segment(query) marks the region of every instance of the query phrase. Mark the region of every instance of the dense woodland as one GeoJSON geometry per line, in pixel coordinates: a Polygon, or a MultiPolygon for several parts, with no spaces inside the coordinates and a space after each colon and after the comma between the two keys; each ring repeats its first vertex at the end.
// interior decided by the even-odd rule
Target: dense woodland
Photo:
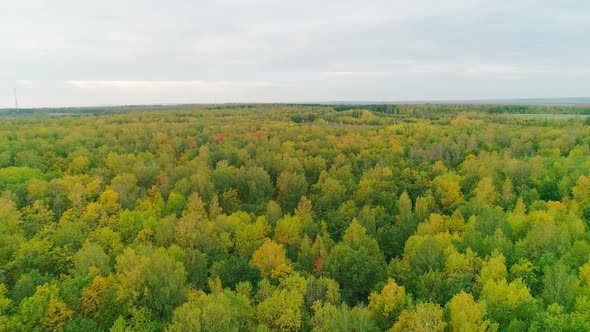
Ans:
{"type": "Polygon", "coordinates": [[[170,110],[128,110],[111,114],[87,114],[52,117],[37,112],[26,115],[11,113],[0,119],[0,331],[528,331],[590,331],[590,122],[585,117],[547,118],[544,114],[584,114],[589,110],[577,107],[440,105],[404,105],[337,107],[317,105],[234,105],[170,110]],[[540,113],[531,117],[516,117],[509,113],[540,113]]]}

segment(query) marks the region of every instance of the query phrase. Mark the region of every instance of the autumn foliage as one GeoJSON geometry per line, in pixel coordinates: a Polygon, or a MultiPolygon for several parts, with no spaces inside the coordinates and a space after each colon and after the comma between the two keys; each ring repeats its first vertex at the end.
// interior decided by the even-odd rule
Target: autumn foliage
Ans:
{"type": "Polygon", "coordinates": [[[0,331],[544,331],[590,331],[590,127],[582,120],[587,108],[562,106],[458,105],[223,105],[215,107],[180,107],[173,110],[140,109],[72,110],[74,115],[56,118],[38,110],[28,115],[3,116],[0,111],[0,331]],[[545,116],[562,113],[565,118],[545,116]]]}

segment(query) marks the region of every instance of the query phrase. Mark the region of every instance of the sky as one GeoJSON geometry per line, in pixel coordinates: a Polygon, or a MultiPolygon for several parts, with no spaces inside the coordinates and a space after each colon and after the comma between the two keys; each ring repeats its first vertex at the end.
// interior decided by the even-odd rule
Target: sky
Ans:
{"type": "Polygon", "coordinates": [[[0,108],[14,107],[14,88],[21,107],[42,107],[185,103],[376,101],[472,100],[477,99],[590,97],[590,1],[584,0],[412,0],[365,1],[253,0],[104,0],[96,1],[36,0],[1,0],[0,5],[0,108]]]}

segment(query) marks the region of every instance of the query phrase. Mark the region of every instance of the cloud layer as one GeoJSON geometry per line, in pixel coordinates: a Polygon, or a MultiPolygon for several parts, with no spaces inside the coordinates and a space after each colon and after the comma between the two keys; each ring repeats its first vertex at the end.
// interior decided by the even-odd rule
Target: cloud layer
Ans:
{"type": "Polygon", "coordinates": [[[0,108],[13,106],[12,89],[16,86],[22,106],[56,106],[152,103],[219,102],[292,102],[342,100],[412,100],[587,96],[590,81],[590,2],[582,0],[487,0],[349,1],[266,0],[176,1],[135,0],[115,1],[21,0],[0,2],[0,108]]]}

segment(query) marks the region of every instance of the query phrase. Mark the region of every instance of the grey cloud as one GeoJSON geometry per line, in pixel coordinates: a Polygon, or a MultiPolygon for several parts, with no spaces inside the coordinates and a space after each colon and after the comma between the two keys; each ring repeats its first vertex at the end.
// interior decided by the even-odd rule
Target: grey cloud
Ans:
{"type": "Polygon", "coordinates": [[[380,1],[277,1],[272,0],[172,1],[138,0],[116,1],[19,0],[0,4],[0,107],[12,106],[11,90],[16,85],[24,106],[113,104],[123,103],[241,101],[403,100],[585,96],[590,82],[590,3],[584,1],[518,0],[380,1]]]}

